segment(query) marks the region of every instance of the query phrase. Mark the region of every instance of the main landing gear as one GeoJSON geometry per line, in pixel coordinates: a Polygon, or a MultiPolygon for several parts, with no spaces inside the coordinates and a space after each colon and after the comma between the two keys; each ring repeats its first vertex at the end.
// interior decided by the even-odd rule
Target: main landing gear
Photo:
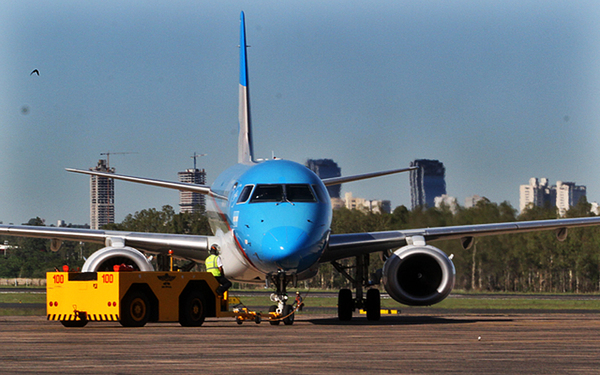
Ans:
{"type": "Polygon", "coordinates": [[[286,291],[287,284],[290,280],[291,277],[283,273],[278,273],[278,274],[270,276],[270,282],[276,286],[276,292],[271,294],[270,298],[272,302],[277,303],[269,307],[269,323],[272,325],[279,325],[282,321],[286,325],[292,325],[294,321],[294,317],[295,311],[292,305],[286,304],[288,297],[286,291]]]}
{"type": "Polygon", "coordinates": [[[378,289],[368,289],[364,299],[363,287],[368,287],[377,283],[369,280],[369,275],[368,271],[369,263],[369,254],[356,256],[355,266],[343,266],[336,261],[331,262],[335,269],[351,282],[353,287],[356,291],[356,298],[353,298],[351,289],[340,289],[338,297],[338,318],[342,321],[348,321],[352,319],[352,315],[356,308],[366,310],[366,316],[369,321],[379,321],[381,314],[380,305],[380,293],[378,289]],[[354,278],[348,271],[353,268],[355,269],[354,278]]]}

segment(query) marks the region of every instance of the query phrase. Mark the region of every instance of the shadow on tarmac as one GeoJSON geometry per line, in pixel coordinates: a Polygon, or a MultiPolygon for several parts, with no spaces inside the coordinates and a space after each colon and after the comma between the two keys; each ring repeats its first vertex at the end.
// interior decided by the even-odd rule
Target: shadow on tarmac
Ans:
{"type": "Polygon", "coordinates": [[[307,321],[315,325],[337,325],[360,326],[404,325],[426,325],[449,324],[465,324],[481,322],[510,322],[514,320],[510,318],[486,318],[482,319],[466,318],[462,318],[458,319],[454,318],[446,318],[426,316],[382,316],[379,321],[370,321],[365,318],[367,317],[353,317],[353,319],[349,321],[341,321],[335,317],[308,319],[307,321]]]}

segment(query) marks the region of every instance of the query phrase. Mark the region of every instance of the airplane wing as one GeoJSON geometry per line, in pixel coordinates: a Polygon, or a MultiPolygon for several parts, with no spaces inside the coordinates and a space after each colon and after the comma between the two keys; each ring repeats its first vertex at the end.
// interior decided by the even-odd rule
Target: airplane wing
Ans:
{"type": "Polygon", "coordinates": [[[397,249],[410,243],[410,239],[417,236],[422,237],[426,242],[439,240],[460,239],[464,248],[469,248],[475,237],[504,234],[549,230],[555,230],[559,240],[565,240],[567,233],[567,229],[573,227],[595,226],[600,224],[600,217],[587,217],[583,218],[577,218],[550,220],[512,222],[472,225],[440,227],[378,232],[347,234],[331,234],[329,245],[320,259],[322,263],[374,252],[397,249]]]}
{"type": "Polygon", "coordinates": [[[145,252],[159,254],[167,254],[169,250],[173,250],[173,255],[178,258],[200,261],[207,257],[209,246],[213,238],[212,236],[183,235],[175,234],[96,230],[37,226],[0,225],[0,235],[28,237],[52,239],[53,243],[60,244],[60,241],[78,241],[102,243],[109,247],[117,244],[132,247],[145,252]]]}

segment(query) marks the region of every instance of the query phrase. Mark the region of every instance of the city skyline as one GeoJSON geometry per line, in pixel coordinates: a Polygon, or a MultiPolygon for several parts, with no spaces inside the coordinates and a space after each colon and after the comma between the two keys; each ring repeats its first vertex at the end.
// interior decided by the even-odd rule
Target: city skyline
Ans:
{"type": "MultiPolygon", "coordinates": [[[[567,182],[558,180],[555,185],[550,185],[548,178],[539,178],[532,177],[527,184],[520,185],[520,192],[519,211],[522,212],[530,206],[544,207],[547,206],[557,208],[560,216],[564,216],[570,208],[578,204],[581,198],[587,198],[587,187],[583,185],[578,185],[574,182],[567,182]]],[[[591,203],[596,203],[596,207],[591,210],[597,210],[597,202],[588,202],[591,203]]]]}
{"type": "MultiPolygon", "coordinates": [[[[517,211],[517,213],[521,213],[528,203],[532,203],[537,206],[543,207],[546,200],[553,206],[557,203],[556,198],[556,191],[553,199],[549,196],[550,189],[555,189],[563,187],[575,187],[584,191],[582,195],[587,197],[586,190],[586,186],[576,184],[575,182],[557,181],[557,185],[550,186],[548,178],[541,178],[539,183],[537,178],[533,177],[529,179],[529,185],[522,184],[518,186],[519,194],[519,206],[512,205],[517,211]],[[538,183],[541,188],[540,192],[530,192],[524,189],[538,188],[538,183]],[[542,198],[534,198],[538,194],[542,194],[543,187],[547,190],[542,198]],[[527,201],[523,204],[524,199],[527,201]]],[[[179,208],[179,212],[193,212],[195,208],[201,207],[204,211],[204,199],[197,200],[205,197],[197,194],[183,194],[179,191],[179,204],[172,208],[179,208]]],[[[206,177],[206,173],[205,169],[191,168],[184,171],[177,172],[179,177],[179,182],[186,182],[204,184],[206,177]]],[[[90,207],[90,222],[65,222],[65,224],[82,225],[88,224],[92,229],[99,229],[102,225],[95,225],[94,215],[98,215],[94,209],[94,177],[90,177],[90,182],[91,186],[90,193],[90,197],[92,204],[90,207]]],[[[485,195],[476,194],[466,197],[456,197],[451,194],[444,194],[441,196],[429,197],[432,201],[436,198],[444,198],[454,200],[453,204],[468,208],[472,207],[475,202],[459,204],[460,198],[475,200],[488,199],[485,195]]],[[[375,200],[374,198],[361,196],[354,197],[351,189],[346,189],[344,198],[340,198],[347,208],[346,199],[349,194],[351,198],[361,201],[372,202],[381,201],[389,203],[389,200],[384,198],[375,200]]],[[[562,216],[568,208],[576,204],[580,197],[578,192],[573,202],[564,203],[556,208],[561,209],[562,216]]],[[[101,170],[102,166],[106,169],[106,160],[99,159],[97,167],[89,169],[97,170],[101,170]]],[[[437,160],[416,160],[413,162],[433,162],[444,170],[443,163],[437,160]]],[[[115,207],[113,202],[109,214],[103,214],[104,216],[108,215],[114,219],[114,210],[119,207],[115,207]]],[[[56,225],[56,221],[65,221],[59,218],[57,220],[48,222],[46,218],[42,218],[46,223],[46,225],[56,225]]],[[[398,206],[387,206],[384,212],[390,213],[398,206]]],[[[115,193],[114,180],[111,185],[111,192],[114,197],[115,193]]],[[[327,159],[326,162],[332,162],[337,168],[341,169],[334,160],[327,159]]],[[[403,205],[412,211],[416,208],[408,205],[403,205]]],[[[435,208],[438,204],[432,204],[429,208],[435,208]]],[[[591,203],[596,203],[596,200],[587,200],[591,203]]],[[[504,201],[492,201],[492,203],[501,203],[504,201]]],[[[322,160],[320,159],[307,159],[310,161],[322,160]]],[[[159,207],[147,207],[140,210],[159,207]]],[[[114,172],[115,168],[113,166],[110,170],[114,172]]],[[[106,221],[107,217],[102,218],[106,221]]],[[[133,211],[128,214],[134,214],[133,211]]]]}
{"type": "MultiPolygon", "coordinates": [[[[447,193],[460,198],[479,194],[495,202],[509,201],[514,208],[520,203],[518,187],[534,175],[586,184],[590,201],[600,196],[600,175],[595,172],[600,160],[596,145],[600,120],[600,72],[597,67],[600,56],[600,3],[581,1],[577,6],[562,1],[488,2],[436,2],[402,3],[386,0],[372,4],[351,2],[343,6],[315,1],[286,3],[234,1],[216,4],[189,1],[141,3],[109,1],[41,1],[32,6],[29,2],[4,2],[0,4],[0,118],[4,136],[0,140],[0,222],[21,223],[38,216],[51,223],[59,219],[78,224],[89,220],[89,178],[64,172],[65,167],[88,169],[101,153],[111,151],[136,152],[110,161],[116,173],[177,181],[177,171],[187,168],[190,152],[206,153],[201,165],[208,173],[208,183],[236,160],[239,11],[245,9],[248,28],[250,92],[256,157],[274,156],[303,163],[309,158],[334,159],[347,175],[405,167],[414,159],[436,159],[445,162],[447,193]]],[[[119,182],[115,184],[116,221],[143,209],[178,205],[178,192],[119,182]]],[[[409,175],[403,174],[347,184],[341,189],[369,199],[390,199],[393,207],[410,204],[409,175]]]]}

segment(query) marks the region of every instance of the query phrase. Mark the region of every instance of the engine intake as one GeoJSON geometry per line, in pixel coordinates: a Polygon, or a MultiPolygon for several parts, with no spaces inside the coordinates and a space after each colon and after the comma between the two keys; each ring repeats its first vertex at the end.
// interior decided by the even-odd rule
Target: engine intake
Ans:
{"type": "Polygon", "coordinates": [[[144,255],[139,251],[130,247],[105,247],[93,253],[85,262],[82,268],[82,272],[113,271],[113,266],[116,265],[124,264],[133,266],[135,270],[144,271],[154,271],[153,267],[144,255]]]}
{"type": "Polygon", "coordinates": [[[393,299],[403,304],[417,306],[431,305],[439,302],[446,298],[453,288],[455,280],[455,269],[453,263],[444,252],[430,245],[409,245],[396,250],[386,261],[383,268],[383,284],[386,290],[393,299]]]}

